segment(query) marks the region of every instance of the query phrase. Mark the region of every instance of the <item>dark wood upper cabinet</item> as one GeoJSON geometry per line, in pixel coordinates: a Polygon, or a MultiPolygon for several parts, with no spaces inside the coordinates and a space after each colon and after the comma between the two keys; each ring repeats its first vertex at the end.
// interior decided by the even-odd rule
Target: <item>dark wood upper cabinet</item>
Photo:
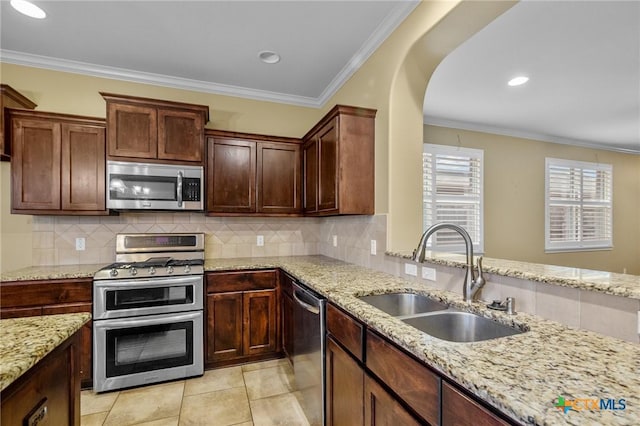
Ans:
{"type": "Polygon", "coordinates": [[[9,110],[8,118],[11,126],[12,154],[12,213],[23,214],[75,214],[82,215],[109,214],[105,209],[105,120],[87,117],[22,110],[9,110]]]}
{"type": "Polygon", "coordinates": [[[300,140],[291,138],[281,138],[250,134],[235,133],[219,131],[207,131],[207,213],[211,215],[232,215],[249,214],[272,215],[296,215],[301,213],[301,161],[300,140]]]}
{"type": "Polygon", "coordinates": [[[375,110],[337,105],[304,137],[304,185],[305,189],[304,204],[305,214],[324,215],[357,214],[374,214],[375,206],[375,166],[374,162],[375,136],[375,110]]]}
{"type": "Polygon", "coordinates": [[[107,104],[107,148],[108,158],[136,161],[163,162],[194,164],[204,164],[204,127],[209,118],[208,106],[190,104],[105,93],[101,93],[107,104]]]}
{"type": "Polygon", "coordinates": [[[6,117],[5,108],[35,109],[37,105],[7,84],[0,84],[0,161],[9,161],[11,154],[11,141],[6,134],[10,132],[5,132],[5,125],[6,117]]]}

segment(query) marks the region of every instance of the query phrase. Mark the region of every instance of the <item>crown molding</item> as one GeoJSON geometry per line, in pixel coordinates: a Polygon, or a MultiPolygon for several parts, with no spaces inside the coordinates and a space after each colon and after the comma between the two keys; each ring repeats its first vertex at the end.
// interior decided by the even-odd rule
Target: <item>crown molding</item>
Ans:
{"type": "Polygon", "coordinates": [[[542,133],[523,131],[485,124],[455,120],[430,116],[423,116],[423,123],[429,125],[488,133],[506,136],[516,137],[566,145],[570,145],[585,148],[598,149],[623,153],[640,155],[640,146],[636,149],[625,148],[604,143],[597,143],[576,139],[559,137],[542,133]]]}
{"type": "Polygon", "coordinates": [[[0,50],[0,62],[8,63],[84,75],[146,84],[179,89],[237,97],[316,108],[320,107],[316,98],[283,94],[274,92],[252,89],[236,86],[219,84],[203,81],[137,71],[121,68],[105,66],[26,53],[8,50],[0,50]]]}
{"type": "Polygon", "coordinates": [[[327,86],[318,98],[317,97],[319,106],[324,105],[368,59],[390,35],[408,16],[419,4],[420,0],[405,0],[399,2],[390,14],[380,23],[376,29],[349,61],[327,86]]]}

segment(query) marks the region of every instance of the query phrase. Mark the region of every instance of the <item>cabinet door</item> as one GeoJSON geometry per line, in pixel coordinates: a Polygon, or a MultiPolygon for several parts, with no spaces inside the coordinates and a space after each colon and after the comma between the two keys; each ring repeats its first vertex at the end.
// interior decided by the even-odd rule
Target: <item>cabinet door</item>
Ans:
{"type": "MultiPolygon", "coordinates": [[[[80,362],[79,366],[80,374],[80,378],[83,387],[87,386],[91,386],[92,380],[92,320],[84,325],[80,331],[80,362]]],[[[92,312],[92,303],[71,303],[66,304],[43,306],[42,311],[42,315],[49,315],[69,313],[92,312]]]]}
{"type": "Polygon", "coordinates": [[[208,138],[207,184],[207,212],[216,213],[248,213],[255,212],[256,142],[229,139],[208,138]]]}
{"type": "Polygon", "coordinates": [[[76,211],[80,210],[89,211],[105,211],[105,129],[101,127],[80,125],[63,123],[61,128],[62,136],[61,150],[62,154],[61,167],[61,202],[63,210],[76,211]]]}
{"type": "Polygon", "coordinates": [[[202,163],[204,154],[204,119],[201,113],[160,108],[158,111],[158,150],[157,155],[159,159],[190,161],[202,163]]]}
{"type": "Polygon", "coordinates": [[[281,312],[282,318],[281,322],[282,326],[282,347],[287,358],[291,361],[293,360],[293,330],[294,324],[293,315],[294,303],[292,298],[286,294],[281,293],[281,312]]]}
{"type": "Polygon", "coordinates": [[[107,102],[107,147],[109,156],[120,157],[128,157],[148,159],[157,157],[157,108],[138,105],[121,104],[112,102],[107,102]]]}
{"type": "Polygon", "coordinates": [[[363,425],[363,407],[364,375],[363,370],[353,358],[336,343],[332,338],[328,338],[326,350],[326,422],[328,426],[353,425],[363,425]]]}
{"type": "Polygon", "coordinates": [[[304,143],[303,149],[303,175],[304,183],[303,206],[304,213],[313,213],[318,211],[318,201],[317,197],[318,189],[318,150],[317,152],[318,145],[317,140],[314,138],[304,143]]]}
{"type": "Polygon", "coordinates": [[[442,387],[442,426],[462,426],[470,424],[481,426],[499,426],[508,425],[509,423],[503,420],[489,411],[473,400],[460,392],[447,383],[443,382],[442,387]]]}
{"type": "Polygon", "coordinates": [[[243,335],[243,339],[244,355],[255,355],[275,352],[277,349],[277,343],[276,299],[276,290],[263,290],[259,291],[244,292],[243,323],[244,328],[243,335]]]}
{"type": "Polygon", "coordinates": [[[318,132],[318,210],[322,211],[337,210],[338,208],[338,143],[338,118],[334,118],[318,132]]]}
{"type": "Polygon", "coordinates": [[[257,212],[266,213],[273,213],[292,214],[300,212],[300,184],[301,174],[300,165],[301,161],[299,145],[284,143],[259,142],[257,146],[257,212]]]}
{"type": "MultiPolygon", "coordinates": [[[[395,398],[387,392],[372,378],[367,375],[364,379],[364,424],[368,426],[417,426],[421,425],[395,398]]],[[[470,424],[476,424],[472,421],[470,424]]]]}
{"type": "Polygon", "coordinates": [[[61,135],[60,124],[52,121],[40,120],[14,119],[12,123],[12,160],[11,164],[12,178],[12,210],[60,210],[60,169],[61,135]]]}
{"type": "Polygon", "coordinates": [[[230,293],[209,294],[207,297],[207,363],[231,359],[242,356],[242,329],[243,317],[242,313],[243,303],[243,296],[242,292],[234,292],[230,293]]]}

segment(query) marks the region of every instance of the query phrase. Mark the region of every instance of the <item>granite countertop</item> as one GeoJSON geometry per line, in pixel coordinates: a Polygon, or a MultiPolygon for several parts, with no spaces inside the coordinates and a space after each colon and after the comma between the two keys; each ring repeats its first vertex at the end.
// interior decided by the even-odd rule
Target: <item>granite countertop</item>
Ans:
{"type": "MultiPolygon", "coordinates": [[[[640,394],[640,345],[627,342],[595,333],[570,327],[523,313],[512,316],[502,312],[489,310],[481,302],[467,303],[457,294],[432,288],[423,283],[415,282],[322,256],[293,256],[266,258],[206,259],[205,271],[218,271],[271,268],[282,268],[325,297],[424,362],[518,422],[537,425],[584,424],[640,425],[640,406],[637,399],[640,394]],[[476,343],[453,343],[434,338],[359,300],[357,296],[392,292],[405,291],[422,294],[435,298],[462,310],[471,311],[526,330],[523,334],[476,343]],[[584,398],[626,399],[626,410],[572,411],[565,414],[553,405],[558,396],[570,400],[584,398]]],[[[36,275],[29,268],[9,275],[14,278],[36,279],[36,275]]]]}
{"type": "Polygon", "coordinates": [[[92,278],[95,273],[108,264],[84,264],[84,265],[36,266],[28,267],[0,274],[0,281],[19,281],[38,280],[61,279],[88,278],[92,278]]]}
{"type": "Polygon", "coordinates": [[[3,390],[12,383],[83,326],[92,316],[88,313],[75,313],[71,314],[50,315],[0,320],[0,390],[3,390]]]}
{"type": "MultiPolygon", "coordinates": [[[[483,271],[487,273],[568,287],[600,292],[612,295],[636,299],[640,299],[640,276],[636,275],[614,273],[610,272],[516,261],[511,260],[487,258],[483,257],[483,271]]],[[[466,267],[466,256],[460,254],[427,252],[425,262],[453,267],[466,267]]],[[[386,252],[387,255],[407,259],[412,259],[411,253],[403,252],[386,252]]]]}

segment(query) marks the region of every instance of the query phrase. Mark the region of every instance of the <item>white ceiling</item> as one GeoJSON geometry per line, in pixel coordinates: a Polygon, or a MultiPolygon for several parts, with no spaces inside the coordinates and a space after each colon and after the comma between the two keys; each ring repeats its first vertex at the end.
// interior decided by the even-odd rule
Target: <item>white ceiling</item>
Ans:
{"type": "Polygon", "coordinates": [[[525,1],[516,5],[455,50],[439,65],[429,83],[425,97],[424,111],[426,123],[550,141],[640,153],[640,1],[525,1]],[[520,73],[531,77],[526,85],[508,88],[507,81],[520,73]]]}
{"type": "Polygon", "coordinates": [[[12,8],[7,0],[0,1],[0,61],[215,93],[310,106],[322,106],[418,4],[418,0],[294,1],[56,1],[32,0],[49,14],[43,21],[22,16],[12,8]],[[271,49],[281,55],[281,61],[273,66],[259,62],[258,52],[271,49]]]}

